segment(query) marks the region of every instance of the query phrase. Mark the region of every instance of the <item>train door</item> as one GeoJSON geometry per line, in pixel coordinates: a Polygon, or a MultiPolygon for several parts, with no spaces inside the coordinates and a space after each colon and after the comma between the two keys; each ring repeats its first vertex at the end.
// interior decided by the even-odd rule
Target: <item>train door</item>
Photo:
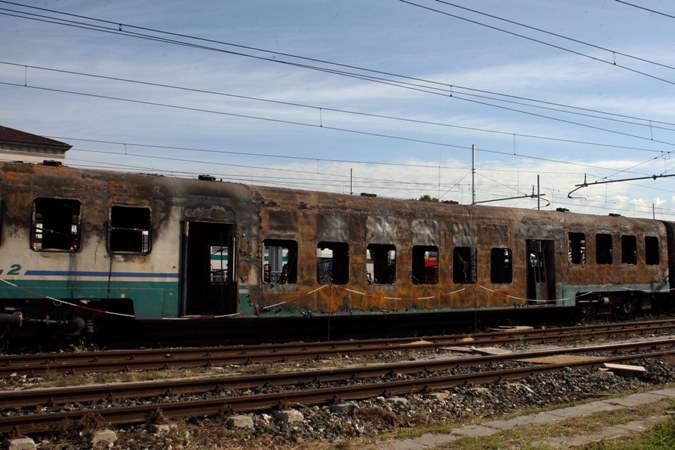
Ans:
{"type": "Polygon", "coordinates": [[[235,254],[235,240],[234,225],[221,223],[191,221],[184,224],[182,269],[183,303],[183,310],[186,315],[205,315],[226,314],[236,312],[237,303],[236,299],[235,254]]]}
{"type": "Polygon", "coordinates": [[[555,299],[555,276],[554,253],[554,240],[527,240],[527,299],[546,300],[555,299]]]}

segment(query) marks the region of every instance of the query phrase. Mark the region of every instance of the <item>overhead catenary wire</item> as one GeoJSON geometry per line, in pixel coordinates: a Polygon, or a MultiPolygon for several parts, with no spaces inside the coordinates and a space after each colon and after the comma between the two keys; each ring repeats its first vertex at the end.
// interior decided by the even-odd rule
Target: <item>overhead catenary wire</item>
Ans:
{"type": "MultiPolygon", "coordinates": [[[[175,109],[233,117],[271,122],[284,125],[290,125],[308,127],[323,130],[335,131],[373,137],[404,141],[419,144],[466,150],[472,147],[441,142],[396,135],[352,129],[341,127],[334,127],[323,124],[273,118],[248,114],[235,113],[222,111],[149,101],[70,90],[66,89],[59,89],[5,82],[0,82],[1,85],[19,88],[30,89],[102,99],[175,109]]],[[[569,165],[593,168],[601,170],[607,170],[607,168],[591,164],[560,160],[518,153],[494,150],[481,147],[477,147],[477,151],[514,157],[553,162],[569,165]]],[[[315,160],[317,158],[305,157],[309,160],[315,160]]],[[[643,172],[630,172],[644,175],[643,172]]],[[[439,167],[435,163],[433,167],[439,167]]]]}
{"type": "Polygon", "coordinates": [[[350,64],[341,63],[324,59],[304,56],[287,52],[282,52],[236,43],[173,32],[81,15],[9,1],[0,0],[0,3],[4,3],[19,6],[24,8],[51,12],[56,14],[79,18],[95,22],[109,24],[115,27],[108,27],[41,15],[24,11],[9,10],[24,14],[23,16],[2,13],[13,17],[34,20],[97,31],[160,42],[226,53],[233,55],[257,59],[340,75],[365,79],[376,82],[386,80],[354,73],[283,60],[279,58],[272,58],[187,42],[139,33],[126,31],[128,29],[136,29],[161,34],[227,46],[245,50],[254,51],[277,56],[281,56],[338,67],[389,76],[411,81],[424,82],[426,86],[397,81],[398,84],[388,84],[403,88],[414,89],[414,86],[437,90],[434,94],[447,96],[450,91],[464,90],[562,107],[643,121],[644,123],[674,125],[675,123],[604,111],[592,108],[582,107],[528,97],[475,88],[451,83],[438,81],[350,64]],[[43,18],[51,18],[51,22],[43,18]],[[429,85],[441,87],[436,88],[429,85]]]}
{"type": "MultiPolygon", "coordinates": [[[[600,45],[566,35],[541,28],[503,17],[481,11],[444,0],[435,0],[436,2],[467,11],[480,15],[515,25],[576,43],[607,52],[613,55],[620,55],[638,61],[668,69],[675,70],[675,66],[623,52],[600,45]]],[[[619,0],[620,3],[626,3],[619,0]]]]}
{"type": "Polygon", "coordinates": [[[621,0],[615,0],[616,2],[629,6],[649,12],[666,17],[673,19],[675,19],[675,15],[664,12],[633,3],[621,0]]]}
{"type": "MultiPolygon", "coordinates": [[[[119,168],[126,170],[143,171],[155,171],[160,174],[167,174],[181,178],[188,176],[191,178],[195,175],[200,174],[200,172],[180,170],[167,170],[144,166],[140,166],[117,163],[73,159],[71,160],[81,162],[85,164],[69,164],[71,167],[98,170],[102,169],[119,168]]],[[[225,181],[232,181],[237,182],[246,181],[250,181],[259,185],[277,187],[305,187],[316,188],[317,183],[309,183],[302,181],[270,181],[260,180],[251,175],[242,175],[240,176],[215,172],[214,176],[221,177],[225,181]]],[[[383,187],[368,185],[358,186],[369,190],[393,192],[400,191],[415,191],[421,193],[426,192],[422,189],[383,187]]],[[[342,184],[320,183],[318,185],[324,187],[332,187],[343,188],[346,194],[348,186],[347,182],[342,184]]],[[[447,190],[444,195],[455,190],[453,189],[461,185],[460,181],[467,176],[465,174],[447,190]]],[[[506,200],[514,200],[530,198],[532,196],[523,196],[506,200]]],[[[485,192],[489,195],[501,195],[500,193],[490,192],[485,192]]]]}
{"type": "MultiPolygon", "coordinates": [[[[278,62],[289,65],[369,81],[391,86],[401,87],[415,91],[438,95],[494,108],[510,111],[559,122],[634,138],[669,145],[673,145],[663,141],[654,139],[653,135],[649,138],[633,134],[605,128],[584,123],[526,111],[518,109],[462,97],[456,93],[452,93],[453,85],[446,84],[450,89],[449,93],[442,89],[428,86],[414,87],[419,86],[412,83],[384,79],[380,77],[376,77],[317,67],[285,61],[280,61],[275,58],[270,58],[244,54],[240,52],[236,52],[208,47],[162,38],[147,37],[150,40],[216,51],[274,62],[278,62]]],[[[79,27],[96,31],[102,31],[134,37],[145,38],[137,33],[131,33],[114,30],[100,30],[88,27],[79,27]]],[[[9,14],[0,12],[0,15],[6,15],[34,20],[43,20],[9,14]]],[[[491,98],[479,95],[463,93],[480,98],[491,98]]],[[[70,26],[71,25],[48,21],[47,22],[70,26]]],[[[495,99],[504,102],[509,100],[495,99]]],[[[414,78],[406,76],[400,76],[404,78],[414,78]]],[[[528,105],[532,107],[538,107],[535,105],[528,105]]],[[[380,71],[371,70],[375,73],[380,71]]]]}
{"type": "MultiPolygon", "coordinates": [[[[192,92],[267,103],[309,109],[319,112],[332,112],[374,118],[434,126],[458,129],[477,132],[503,135],[511,137],[524,138],[591,146],[656,153],[663,153],[657,149],[613,144],[533,134],[465,126],[443,122],[391,115],[387,114],[332,107],[324,105],[312,105],[300,102],[288,101],[210,90],[144,80],[138,80],[121,77],[83,72],[51,67],[40,66],[0,60],[0,65],[5,65],[24,68],[26,70],[30,69],[120,82],[192,92]]],[[[675,131],[675,129],[662,127],[667,130],[675,131]]],[[[630,124],[642,125],[631,121],[630,124]]],[[[24,85],[28,84],[27,80],[24,85]]]]}
{"type": "MultiPolygon", "coordinates": [[[[225,174],[216,172],[209,174],[233,181],[247,181],[259,184],[270,184],[278,186],[307,186],[321,190],[322,186],[341,187],[348,191],[349,181],[344,179],[344,183],[335,184],[331,181],[311,179],[306,181],[295,177],[273,177],[248,174],[225,174]],[[265,181],[266,178],[283,181],[265,181]]],[[[182,158],[168,158],[164,156],[150,155],[144,155],[129,153],[122,155],[120,153],[97,150],[90,150],[78,149],[77,151],[97,154],[107,154],[116,156],[135,157],[145,159],[161,161],[168,160],[182,162],[229,167],[232,167],[231,163],[221,163],[217,162],[182,158]]],[[[106,165],[114,165],[126,169],[148,170],[171,174],[188,174],[193,176],[203,173],[199,171],[176,170],[126,164],[121,164],[117,162],[99,162],[93,164],[106,165]]],[[[427,189],[421,188],[380,186],[370,183],[356,186],[370,190],[383,191],[417,192],[421,194],[433,190],[431,186],[427,189]]],[[[500,186],[523,195],[529,195],[522,191],[485,175],[481,173],[476,174],[491,182],[496,186],[500,186]]],[[[440,198],[442,199],[446,194],[454,190],[469,174],[468,168],[464,168],[465,174],[449,187],[440,198]]],[[[501,193],[492,191],[492,195],[504,195],[501,193]]],[[[481,184],[482,188],[490,185],[481,184]]],[[[314,174],[308,170],[306,174],[314,174]]]]}
{"type": "MultiPolygon", "coordinates": [[[[387,161],[340,159],[297,155],[242,151],[186,146],[166,145],[113,140],[107,140],[68,136],[54,135],[49,135],[45,137],[57,139],[116,145],[124,147],[134,147],[183,151],[189,151],[240,156],[249,156],[265,158],[274,158],[292,160],[317,161],[333,163],[393,166],[430,169],[435,170],[440,169],[465,169],[465,166],[453,166],[433,164],[401,163],[387,161]]],[[[492,172],[500,172],[562,174],[583,174],[588,172],[529,170],[520,168],[510,169],[489,166],[488,169],[492,172]]],[[[574,162],[543,158],[544,161],[557,163],[574,164],[574,162]]],[[[595,166],[597,170],[616,171],[614,168],[595,166]]],[[[504,153],[513,158],[514,153],[504,153]]],[[[576,163],[582,167],[589,167],[581,163],[576,163]]],[[[350,177],[345,174],[339,176],[350,177]]],[[[75,151],[79,147],[74,147],[75,151]]]]}
{"type": "MultiPolygon", "coordinates": [[[[342,180],[321,180],[313,179],[307,180],[300,178],[265,176],[244,173],[238,174],[213,172],[208,174],[226,181],[237,182],[249,182],[258,185],[264,185],[271,184],[277,186],[303,186],[310,187],[315,190],[321,190],[321,187],[337,187],[345,189],[349,187],[348,181],[342,180]]],[[[76,162],[75,164],[68,163],[70,167],[105,169],[113,168],[144,173],[149,171],[152,174],[176,176],[184,177],[194,179],[195,176],[204,174],[198,171],[180,170],[171,170],[154,167],[140,166],[135,165],[75,159],[71,159],[76,162]],[[76,164],[81,161],[87,165],[76,164]]],[[[391,191],[407,191],[424,192],[423,188],[396,187],[384,186],[375,186],[371,184],[354,186],[376,190],[391,191]]]]}
{"type": "MultiPolygon", "coordinates": [[[[306,175],[317,175],[316,171],[306,170],[301,170],[285,167],[272,167],[240,164],[229,162],[213,162],[213,160],[204,160],[180,159],[179,162],[186,162],[202,164],[214,164],[237,168],[256,169],[267,171],[276,171],[286,173],[294,173],[306,175]]],[[[145,158],[173,160],[164,156],[151,155],[134,153],[127,152],[123,155],[118,152],[108,151],[97,149],[93,149],[74,147],[70,151],[75,152],[92,153],[121,156],[130,156],[145,158]]],[[[391,180],[368,177],[354,177],[354,179],[363,180],[375,184],[391,184],[412,185],[436,187],[438,183],[430,182],[417,182],[405,180],[391,180]]],[[[324,178],[320,179],[311,179],[315,181],[337,181],[326,177],[349,177],[349,175],[321,172],[324,178]]],[[[462,171],[466,169],[459,167],[451,170],[462,171]]],[[[298,179],[296,175],[295,177],[281,177],[291,179],[298,179]]],[[[263,175],[267,177],[274,178],[276,176],[267,175],[263,175]]],[[[338,181],[349,182],[347,178],[338,181]]],[[[68,160],[72,160],[69,155],[68,160]]]]}
{"type": "MultiPolygon", "coordinates": [[[[645,72],[617,62],[613,59],[609,60],[576,50],[536,38],[531,37],[523,34],[485,23],[454,14],[449,12],[434,8],[407,0],[399,0],[400,2],[432,12],[470,23],[517,37],[547,46],[595,61],[619,68],[643,76],[675,86],[675,81],[645,72]]],[[[662,67],[672,68],[673,67],[659,64],[662,67]]]]}
{"type": "MultiPolygon", "coordinates": [[[[319,191],[323,187],[338,187],[348,191],[350,181],[344,180],[340,183],[325,182],[325,180],[319,180],[320,182],[305,181],[301,178],[260,176],[251,174],[238,174],[214,172],[209,174],[225,181],[240,182],[245,181],[254,183],[258,185],[289,186],[307,186],[319,191]],[[272,180],[267,181],[268,177],[272,180]]],[[[197,175],[204,174],[200,171],[166,169],[115,162],[94,161],[75,158],[69,158],[76,164],[68,163],[70,167],[96,169],[108,169],[112,168],[152,175],[159,174],[193,179],[197,175]]],[[[404,191],[421,193],[429,191],[422,188],[375,186],[371,184],[353,186],[370,190],[391,192],[404,191]]],[[[456,182],[449,191],[461,185],[456,182]]],[[[148,157],[152,159],[162,160],[160,157],[148,157]]],[[[124,155],[131,158],[136,155],[124,155]]]]}
{"type": "MultiPolygon", "coordinates": [[[[122,154],[118,152],[109,151],[94,149],[86,149],[74,147],[72,151],[87,153],[102,154],[116,156],[134,157],[146,159],[181,162],[209,165],[213,165],[229,167],[258,168],[266,170],[278,170],[286,173],[288,170],[284,168],[269,168],[244,165],[239,165],[228,162],[221,162],[210,160],[199,160],[188,158],[178,158],[165,156],[151,155],[128,152],[122,154]]],[[[316,175],[316,173],[308,170],[306,171],[296,171],[305,174],[316,175]]],[[[464,167],[455,169],[459,171],[465,171],[469,168],[464,167]]],[[[435,183],[426,183],[432,188],[438,185],[435,183]]],[[[297,179],[297,177],[284,177],[282,178],[297,179]]],[[[378,182],[367,179],[365,180],[374,183],[378,182]]],[[[448,186],[442,183],[441,187],[446,187],[448,186]]],[[[348,183],[348,179],[343,181],[348,183]]],[[[503,186],[503,184],[496,182],[498,184],[503,186]]],[[[322,180],[313,180],[317,182],[322,180]]],[[[450,187],[453,187],[457,184],[454,184],[450,187]]]]}
{"type": "MultiPolygon", "coordinates": [[[[633,205],[633,209],[629,209],[617,207],[611,207],[593,205],[589,206],[555,200],[555,205],[560,205],[576,207],[589,208],[632,213],[638,212],[651,213],[651,207],[637,205],[633,205]]],[[[196,175],[201,172],[181,171],[160,169],[149,167],[130,166],[138,170],[157,170],[163,173],[178,175],[183,174],[196,175]]],[[[92,165],[80,166],[84,168],[100,168],[105,165],[118,165],[127,170],[130,165],[122,165],[119,163],[92,162],[92,165]]],[[[675,215],[675,210],[661,207],[656,207],[662,214],[669,215],[675,215]]],[[[289,184],[284,182],[263,182],[262,184],[274,186],[289,186],[289,184]]],[[[367,186],[369,190],[383,191],[395,191],[399,189],[390,189],[386,188],[382,189],[375,187],[367,186]]],[[[468,174],[468,171],[464,176],[459,179],[451,188],[457,187],[468,174]]],[[[583,200],[587,203],[594,203],[607,204],[603,200],[601,202],[585,199],[583,200]]],[[[490,195],[505,195],[501,192],[495,191],[485,192],[490,195]]],[[[348,192],[348,184],[343,185],[334,185],[337,187],[344,187],[344,192],[348,192]]],[[[227,177],[227,174],[214,173],[213,175],[227,177]]],[[[300,183],[294,186],[315,186],[300,183]]],[[[259,183],[259,180],[249,180],[254,182],[259,183]]],[[[250,181],[245,179],[243,180],[239,179],[238,181],[250,181]]],[[[161,160],[161,157],[155,157],[156,159],[161,160]]]]}

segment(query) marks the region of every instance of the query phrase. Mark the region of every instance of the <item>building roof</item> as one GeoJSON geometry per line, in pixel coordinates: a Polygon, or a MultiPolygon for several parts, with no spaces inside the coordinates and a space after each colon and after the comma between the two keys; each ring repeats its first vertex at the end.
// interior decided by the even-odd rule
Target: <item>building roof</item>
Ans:
{"type": "Polygon", "coordinates": [[[48,148],[66,153],[72,146],[63,142],[47,138],[0,125],[0,145],[16,145],[48,148]]]}

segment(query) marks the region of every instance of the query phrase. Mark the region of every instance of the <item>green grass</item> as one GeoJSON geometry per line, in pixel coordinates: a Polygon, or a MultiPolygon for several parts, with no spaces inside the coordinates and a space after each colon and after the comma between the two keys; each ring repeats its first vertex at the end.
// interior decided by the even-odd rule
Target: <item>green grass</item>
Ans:
{"type": "Polygon", "coordinates": [[[670,450],[675,449],[675,418],[663,423],[659,424],[652,430],[629,438],[603,442],[587,446],[586,449],[591,450],[670,450]]]}
{"type": "MultiPolygon", "coordinates": [[[[601,412],[588,416],[572,418],[551,424],[522,427],[502,432],[485,438],[465,438],[452,443],[448,448],[460,450],[488,450],[511,449],[542,450],[550,448],[544,444],[532,444],[552,437],[590,434],[608,427],[662,414],[675,406],[675,400],[663,400],[662,401],[634,408],[627,408],[613,411],[601,412]]],[[[594,450],[645,449],[675,449],[675,422],[668,422],[669,428],[664,430],[661,425],[652,432],[634,438],[634,446],[624,447],[629,441],[625,443],[617,441],[583,447],[594,450]]]]}

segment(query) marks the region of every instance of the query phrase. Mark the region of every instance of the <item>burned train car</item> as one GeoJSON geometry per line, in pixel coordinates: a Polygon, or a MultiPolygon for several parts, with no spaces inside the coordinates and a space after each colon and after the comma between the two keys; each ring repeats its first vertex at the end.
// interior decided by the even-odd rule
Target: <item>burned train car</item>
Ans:
{"type": "Polygon", "coordinates": [[[86,170],[49,165],[2,163],[0,167],[0,318],[4,323],[27,321],[67,325],[81,331],[102,315],[143,319],[307,317],[345,315],[404,314],[525,308],[555,308],[608,303],[629,312],[655,300],[669,302],[669,235],[672,225],[654,220],[481,206],[470,206],[312,192],[220,182],[208,177],[191,180],[152,175],[86,170]]]}

